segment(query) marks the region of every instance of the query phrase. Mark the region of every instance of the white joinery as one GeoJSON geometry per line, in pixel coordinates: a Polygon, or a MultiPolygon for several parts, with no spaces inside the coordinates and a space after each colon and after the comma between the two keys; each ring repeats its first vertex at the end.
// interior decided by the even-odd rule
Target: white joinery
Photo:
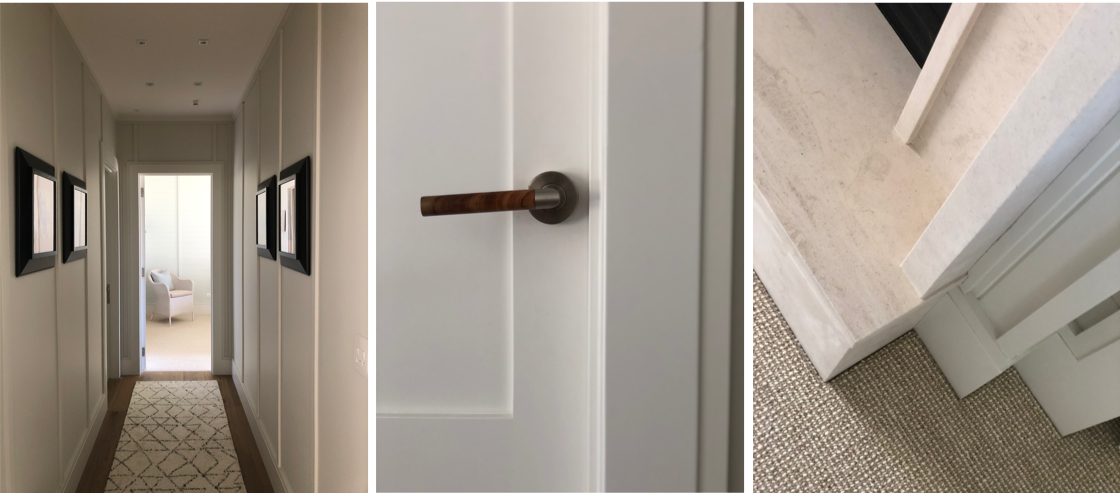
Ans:
{"type": "Polygon", "coordinates": [[[1061,336],[1055,335],[1045,340],[1015,366],[1019,374],[1061,435],[1066,435],[1120,416],[1120,387],[1116,383],[1116,375],[1120,374],[1120,343],[1113,343],[1083,358],[1076,358],[1061,336]]]}
{"type": "Polygon", "coordinates": [[[1000,350],[993,333],[990,321],[982,310],[977,310],[974,298],[955,287],[930,310],[915,329],[959,398],[963,398],[1008,368],[1012,363],[1000,350]]]}
{"type": "MultiPolygon", "coordinates": [[[[1069,349],[1075,359],[1081,360],[1110,345],[1120,339],[1120,311],[1113,311],[1110,315],[1089,327],[1084,329],[1075,329],[1079,324],[1076,320],[1061,330],[1059,335],[1069,349]]],[[[1111,304],[1115,307],[1115,303],[1111,298],[1102,303],[1102,305],[1111,304]]]]}
{"type": "Polygon", "coordinates": [[[916,329],[959,397],[966,396],[1014,364],[1060,433],[1067,434],[1120,415],[1120,386],[1115,386],[1114,379],[1120,364],[1120,171],[1120,116],[1114,117],[982,258],[969,270],[968,279],[938,302],[916,329]]]}
{"type": "Polygon", "coordinates": [[[1103,302],[1120,289],[1120,249],[1106,259],[1035,311],[997,340],[1003,352],[1016,360],[1020,359],[1045,339],[1103,302]]]}

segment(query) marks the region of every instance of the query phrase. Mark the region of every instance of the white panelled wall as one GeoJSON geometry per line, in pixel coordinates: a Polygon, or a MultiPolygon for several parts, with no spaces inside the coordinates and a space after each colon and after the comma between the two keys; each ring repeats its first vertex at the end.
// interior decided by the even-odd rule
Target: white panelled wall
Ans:
{"type": "Polygon", "coordinates": [[[5,4],[0,7],[0,153],[0,259],[0,384],[0,490],[14,492],[73,491],[106,412],[105,361],[105,335],[102,324],[103,293],[100,210],[101,206],[100,152],[113,156],[115,116],[61,19],[49,4],[5,4]],[[59,185],[63,171],[85,181],[88,191],[88,250],[85,258],[63,264],[59,255],[53,268],[16,278],[13,269],[12,238],[14,214],[11,196],[14,147],[27,150],[55,167],[59,185]]]}
{"type": "MultiPolygon", "coordinates": [[[[167,270],[182,279],[188,279],[194,282],[194,303],[198,314],[210,314],[211,281],[211,177],[196,175],[146,175],[145,180],[145,264],[149,270],[158,269],[167,270]]],[[[156,303],[152,289],[148,286],[147,303],[149,314],[156,303]]]]}
{"type": "Polygon", "coordinates": [[[246,91],[234,123],[233,187],[237,189],[234,220],[235,278],[242,281],[233,291],[241,295],[234,300],[234,379],[275,490],[291,492],[337,492],[364,491],[367,484],[367,380],[352,363],[355,336],[368,337],[367,330],[367,117],[367,4],[296,4],[290,7],[246,91]],[[257,256],[255,198],[258,184],[309,155],[312,173],[311,276],[283,267],[276,261],[257,256]]]}

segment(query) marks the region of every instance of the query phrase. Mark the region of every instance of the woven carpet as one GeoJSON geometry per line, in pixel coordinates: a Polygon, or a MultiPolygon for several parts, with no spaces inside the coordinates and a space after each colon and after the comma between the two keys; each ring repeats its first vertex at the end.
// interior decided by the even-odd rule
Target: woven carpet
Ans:
{"type": "Polygon", "coordinates": [[[245,489],[217,381],[142,381],[136,383],[106,488],[106,492],[241,492],[245,489]]]}
{"type": "Polygon", "coordinates": [[[753,478],[755,491],[774,492],[864,491],[967,492],[1120,492],[1120,425],[1116,420],[1061,438],[1013,368],[962,400],[957,398],[917,335],[911,331],[827,383],[822,382],[756,274],[754,278],[753,317],[753,478]]]}

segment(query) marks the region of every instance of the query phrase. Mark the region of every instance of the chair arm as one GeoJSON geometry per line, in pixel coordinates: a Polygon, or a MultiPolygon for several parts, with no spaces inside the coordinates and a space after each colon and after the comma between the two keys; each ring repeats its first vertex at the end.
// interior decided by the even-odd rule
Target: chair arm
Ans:
{"type": "Polygon", "coordinates": [[[189,290],[193,293],[193,288],[194,284],[192,280],[183,280],[179,278],[173,274],[171,274],[173,284],[176,290],[189,290]]]}
{"type": "Polygon", "coordinates": [[[152,282],[149,280],[148,284],[150,285],[154,293],[159,297],[170,299],[169,290],[167,286],[161,283],[152,282]]]}

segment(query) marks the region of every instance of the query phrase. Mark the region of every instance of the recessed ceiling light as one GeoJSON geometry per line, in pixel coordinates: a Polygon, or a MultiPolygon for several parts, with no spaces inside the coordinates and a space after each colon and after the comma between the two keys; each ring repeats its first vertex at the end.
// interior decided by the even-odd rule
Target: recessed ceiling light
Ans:
{"type": "Polygon", "coordinates": [[[145,82],[146,86],[150,87],[154,86],[154,82],[145,82]]]}
{"type": "Polygon", "coordinates": [[[145,39],[137,39],[136,42],[139,45],[144,45],[147,43],[145,39]]]}
{"type": "Polygon", "coordinates": [[[202,84],[202,82],[194,82],[194,86],[201,86],[202,84]]]}
{"type": "Polygon", "coordinates": [[[199,102],[199,100],[195,99],[197,100],[193,100],[193,104],[194,106],[198,106],[199,102]]]}
{"type": "Polygon", "coordinates": [[[199,39],[198,42],[199,45],[207,45],[209,42],[209,40],[207,39],[199,39]]]}

